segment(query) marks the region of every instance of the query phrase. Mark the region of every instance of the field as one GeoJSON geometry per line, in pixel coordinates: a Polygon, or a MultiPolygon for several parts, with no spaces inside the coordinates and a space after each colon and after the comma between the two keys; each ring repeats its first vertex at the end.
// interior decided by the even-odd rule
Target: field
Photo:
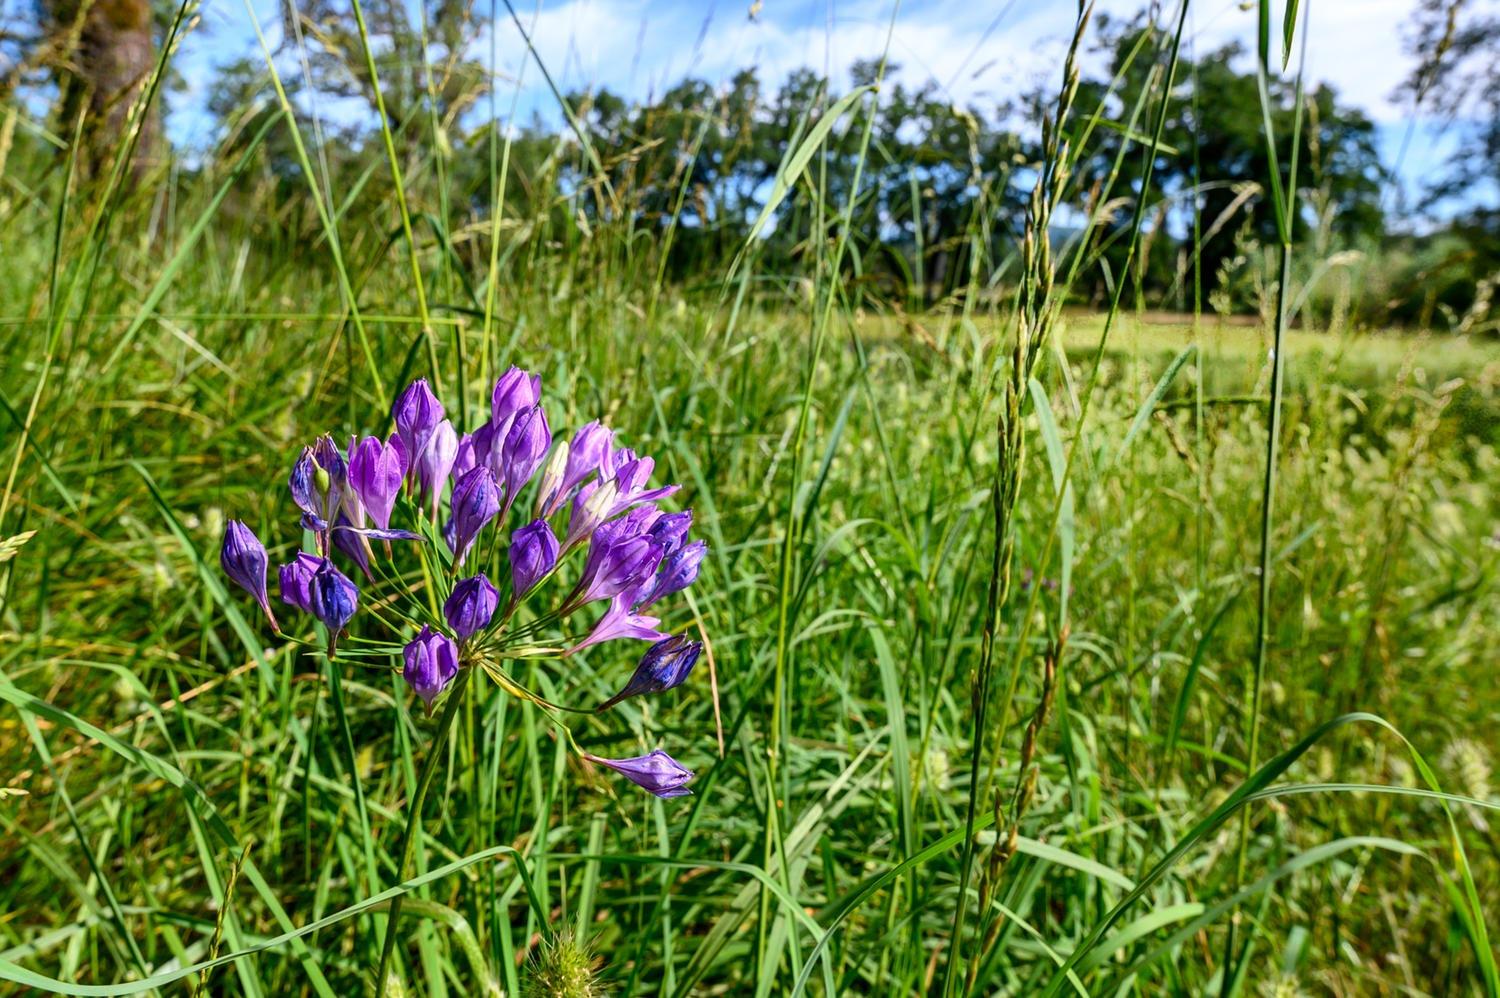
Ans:
{"type": "MultiPolygon", "coordinates": [[[[1487,918],[1500,902],[1494,759],[1500,751],[1500,344],[1495,339],[1305,322],[1066,309],[1043,264],[1018,267],[1045,306],[985,290],[909,310],[852,296],[843,205],[819,198],[793,221],[817,230],[802,274],[758,274],[751,250],[715,281],[664,281],[666,251],[631,222],[552,210],[492,227],[481,212],[446,227],[443,157],[419,142],[403,155],[408,188],[326,214],[317,183],[275,174],[246,151],[138,196],[120,163],[103,189],[73,183],[74,164],[0,157],[0,482],[0,993],[317,995],[870,994],[1460,995],[1500,988],[1487,918]],[[513,363],[537,374],[556,434],[601,418],[682,490],[661,505],[690,510],[709,551],[695,585],[659,608],[668,628],[703,641],[704,656],[683,686],[595,714],[633,669],[640,648],[617,640],[572,657],[518,656],[503,681],[471,660],[442,712],[425,713],[401,676],[403,633],[375,602],[329,661],[312,620],[275,600],[275,568],[307,546],[287,477],[317,435],[389,434],[393,401],[412,378],[428,377],[462,430],[483,422],[496,379],[513,363]],[[278,635],[218,566],[228,519],[244,520],[269,546],[278,635]],[[691,797],[653,798],[587,758],[635,756],[661,745],[695,773],[691,797]],[[1284,378],[1275,382],[1270,348],[1281,328],[1284,378]]],[[[403,553],[392,570],[436,615],[448,582],[403,553]]],[[[507,573],[496,544],[482,565],[507,573]]],[[[383,149],[358,182],[386,169],[383,149]]]]}

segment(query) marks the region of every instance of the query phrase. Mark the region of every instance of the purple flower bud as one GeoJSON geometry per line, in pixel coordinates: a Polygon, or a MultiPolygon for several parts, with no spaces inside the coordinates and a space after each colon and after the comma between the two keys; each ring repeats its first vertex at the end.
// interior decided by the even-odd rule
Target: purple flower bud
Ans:
{"type": "Polygon", "coordinates": [[[676,635],[657,642],[643,656],[631,678],[620,692],[596,708],[601,712],[628,698],[642,694],[660,692],[674,688],[687,679],[702,652],[702,644],[690,640],[684,635],[676,635]]]}
{"type": "Polygon", "coordinates": [[[460,478],[466,472],[478,464],[474,446],[474,434],[464,433],[459,438],[454,462],[450,473],[453,479],[460,478]]]}
{"type": "Polygon", "coordinates": [[[434,516],[443,490],[454,464],[458,447],[457,436],[450,422],[444,419],[432,430],[425,448],[415,462],[415,472],[423,502],[430,505],[434,516]]]}
{"type": "Polygon", "coordinates": [[[546,520],[539,519],[513,532],[509,551],[509,558],[512,570],[513,600],[518,601],[526,596],[555,566],[559,552],[558,543],[546,520]]]}
{"type": "Polygon", "coordinates": [[[340,513],[338,522],[331,534],[334,547],[353,562],[363,573],[367,579],[373,580],[369,560],[370,552],[367,540],[351,529],[352,525],[347,515],[340,513]]]}
{"type": "Polygon", "coordinates": [[[335,653],[338,633],[343,630],[357,609],[359,589],[326,558],[303,552],[292,563],[280,567],[279,576],[282,601],[316,616],[329,630],[329,657],[335,653]]]}
{"type": "Polygon", "coordinates": [[[452,639],[424,625],[418,635],[405,646],[403,653],[405,663],[403,678],[424,703],[429,714],[434,701],[455,677],[458,669],[458,650],[452,639]]]}
{"type": "Polygon", "coordinates": [[[624,639],[658,641],[668,635],[656,629],[660,621],[657,617],[637,614],[631,609],[636,600],[635,590],[631,589],[614,596],[608,610],[585,639],[563,653],[565,658],[596,644],[617,639],[624,639]]]}
{"type": "Polygon", "coordinates": [[[551,434],[543,408],[537,405],[516,415],[497,456],[492,452],[492,467],[505,491],[507,510],[521,489],[529,482],[544,458],[551,443],[551,434]]]}
{"type": "Polygon", "coordinates": [[[458,582],[443,607],[445,619],[461,641],[465,641],[489,625],[498,603],[498,592],[485,575],[481,573],[458,582]]]}
{"type": "Polygon", "coordinates": [[[338,570],[330,560],[324,557],[313,574],[309,591],[311,612],[335,635],[344,629],[357,610],[359,590],[351,581],[338,570]]]}
{"type": "Polygon", "coordinates": [[[492,465],[493,457],[501,441],[496,439],[496,427],[494,423],[487,421],[469,435],[472,443],[475,465],[492,465]]]}
{"type": "Polygon", "coordinates": [[[498,428],[523,411],[539,405],[541,393],[541,378],[512,365],[497,381],[492,394],[492,420],[498,428]]]}
{"type": "Polygon", "coordinates": [[[283,602],[307,613],[312,613],[312,584],[313,576],[324,559],[309,552],[299,552],[291,563],[281,566],[278,573],[281,598],[283,602]]]}
{"type": "Polygon", "coordinates": [[[608,759],[586,754],[585,758],[619,772],[637,785],[660,798],[671,798],[692,794],[685,785],[695,775],[661,749],[657,749],[643,756],[621,759],[608,759]]]}
{"type": "Polygon", "coordinates": [[[445,415],[444,407],[435,395],[426,379],[417,379],[408,386],[394,404],[392,414],[404,450],[413,464],[426,449],[429,438],[445,415]]]}
{"type": "Polygon", "coordinates": [[[268,560],[267,553],[263,545],[251,529],[242,521],[230,519],[226,524],[221,550],[221,565],[226,575],[252,595],[266,616],[273,629],[279,632],[279,627],[269,604],[266,579],[268,560]]]}
{"type": "Polygon", "coordinates": [[[661,546],[648,537],[636,536],[617,540],[608,535],[601,537],[602,530],[595,533],[583,571],[583,575],[566,607],[568,612],[597,599],[612,598],[622,592],[645,581],[655,572],[661,561],[661,546]]]}
{"type": "Polygon", "coordinates": [[[578,428],[571,441],[565,483],[565,491],[578,485],[591,474],[599,470],[611,450],[614,437],[614,432],[596,420],[578,428]]]}
{"type": "Polygon", "coordinates": [[[638,608],[643,609],[651,606],[666,596],[676,593],[690,586],[696,579],[707,550],[706,542],[699,540],[681,547],[663,562],[660,572],[651,579],[649,591],[641,593],[638,608]]]}
{"type": "Polygon", "coordinates": [[[693,516],[691,510],[664,514],[650,527],[649,534],[663,546],[665,555],[669,557],[683,544],[691,527],[693,516]]]}
{"type": "Polygon", "coordinates": [[[456,564],[461,564],[471,543],[485,525],[499,512],[500,502],[495,480],[489,469],[481,466],[470,470],[458,481],[453,490],[451,519],[453,530],[452,546],[456,564]]]}
{"type": "Polygon", "coordinates": [[[357,497],[363,508],[380,528],[387,529],[405,472],[402,452],[397,438],[387,445],[377,437],[366,437],[351,446],[348,467],[348,475],[351,492],[357,497]]]}

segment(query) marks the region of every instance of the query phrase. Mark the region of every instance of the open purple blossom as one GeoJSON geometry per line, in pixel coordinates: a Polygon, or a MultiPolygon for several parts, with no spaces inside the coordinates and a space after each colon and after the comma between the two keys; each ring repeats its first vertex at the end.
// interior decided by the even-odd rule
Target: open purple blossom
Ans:
{"type": "Polygon", "coordinates": [[[443,607],[444,617],[460,641],[465,641],[488,626],[498,605],[499,596],[494,586],[483,573],[458,581],[443,607]]]}
{"type": "Polygon", "coordinates": [[[497,515],[501,506],[494,476],[488,468],[480,466],[472,469],[454,485],[452,500],[452,512],[450,520],[453,535],[449,542],[455,557],[455,564],[461,564],[473,540],[484,526],[497,515]]]}
{"type": "Polygon", "coordinates": [[[616,494],[613,505],[608,515],[612,516],[643,503],[655,501],[675,493],[681,487],[675,484],[649,490],[645,488],[654,469],[654,460],[649,457],[636,457],[633,451],[624,450],[627,459],[616,468],[614,475],[616,494]]]}
{"type": "Polygon", "coordinates": [[[226,524],[220,555],[221,565],[226,575],[251,594],[267,618],[273,630],[280,630],[270,606],[266,581],[268,558],[265,547],[246,524],[238,520],[229,520],[226,524]]]}
{"type": "Polygon", "coordinates": [[[620,759],[608,759],[588,754],[584,756],[591,761],[615,770],[637,785],[660,798],[672,798],[692,794],[685,784],[693,778],[694,773],[684,767],[664,751],[658,748],[643,756],[620,759]]]}
{"type": "Polygon", "coordinates": [[[403,678],[416,694],[423,700],[426,710],[430,713],[433,703],[457,674],[459,657],[457,648],[452,639],[424,625],[418,635],[403,648],[404,663],[403,678]]]}
{"type": "Polygon", "coordinates": [[[408,472],[413,472],[415,463],[426,449],[429,439],[445,415],[444,407],[435,395],[426,379],[417,379],[407,387],[393,405],[392,414],[397,433],[403,445],[402,449],[408,458],[407,467],[408,472]]]}
{"type": "Polygon", "coordinates": [[[657,641],[668,636],[657,629],[660,618],[635,613],[636,591],[632,589],[615,595],[611,600],[609,608],[590,633],[582,641],[562,653],[565,658],[594,645],[617,639],[657,641]]]}
{"type": "Polygon", "coordinates": [[[537,497],[539,515],[552,516],[590,476],[599,471],[612,445],[614,433],[596,420],[580,428],[566,445],[559,446],[555,456],[560,465],[554,481],[544,478],[537,497]]]}
{"type": "Polygon", "coordinates": [[[324,435],[311,447],[305,447],[294,466],[288,482],[290,492],[295,504],[303,511],[302,524],[307,529],[326,534],[340,509],[343,492],[347,485],[347,468],[337,446],[329,436],[324,435]]]}
{"type": "Polygon", "coordinates": [[[548,523],[541,518],[513,532],[510,545],[509,558],[512,571],[513,599],[518,601],[526,596],[555,566],[559,552],[558,543],[548,523]]]}
{"type": "Polygon", "coordinates": [[[689,639],[684,635],[674,635],[659,641],[644,654],[630,679],[621,691],[595,709],[601,713],[628,698],[648,693],[662,692],[676,687],[687,679],[702,652],[702,644],[689,639]]]}
{"type": "Polygon", "coordinates": [[[383,529],[389,528],[394,505],[406,472],[404,452],[400,449],[399,438],[393,437],[390,443],[383,442],[377,437],[363,437],[351,446],[348,463],[349,488],[377,526],[383,529]]]}

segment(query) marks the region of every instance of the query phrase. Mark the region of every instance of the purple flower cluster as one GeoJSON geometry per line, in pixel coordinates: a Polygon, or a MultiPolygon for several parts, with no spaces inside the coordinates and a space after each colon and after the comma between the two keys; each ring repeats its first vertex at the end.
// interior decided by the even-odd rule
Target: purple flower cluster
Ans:
{"type": "MultiPolygon", "coordinates": [[[[602,712],[631,697],[670,690],[686,681],[703,648],[698,642],[660,629],[657,603],[694,583],[707,550],[704,541],[690,541],[691,511],[665,512],[656,503],[678,491],[679,485],[650,486],[655,461],[616,444],[615,433],[596,420],[555,441],[541,400],[541,377],[512,366],[495,384],[486,423],[460,434],[425,378],[404,389],[392,408],[394,431],[387,437],[354,437],[343,450],[326,434],[301,451],[288,480],[303,529],[313,532],[316,551],[299,553],[278,571],[282,602],[317,617],[327,628],[329,656],[360,606],[360,589],[331,560],[336,551],[373,583],[374,541],[382,541],[385,556],[394,557],[390,541],[442,539],[452,557],[437,565],[424,553],[425,564],[452,582],[438,622],[418,599],[382,601],[418,633],[405,645],[403,677],[429,712],[463,669],[520,646],[523,652],[559,654],[557,648],[531,650],[506,627],[528,598],[543,603],[524,635],[549,622],[561,623],[591,603],[607,606],[588,632],[561,649],[563,659],[615,639],[652,642],[624,687],[596,709],[602,712]],[[540,596],[574,551],[582,552],[575,582],[560,599],[540,596]],[[482,571],[459,577],[468,563],[499,569],[502,556],[509,569],[493,576],[505,583],[504,592],[482,571]],[[399,514],[414,531],[391,526],[399,514]],[[523,522],[509,523],[514,510],[523,522]]],[[[253,596],[274,629],[279,629],[267,595],[267,551],[245,523],[230,520],[220,555],[225,573],[253,596]]],[[[692,774],[659,749],[636,760],[599,760],[660,797],[681,796],[692,774]]],[[[400,573],[385,573],[394,586],[402,585],[400,573]]]]}

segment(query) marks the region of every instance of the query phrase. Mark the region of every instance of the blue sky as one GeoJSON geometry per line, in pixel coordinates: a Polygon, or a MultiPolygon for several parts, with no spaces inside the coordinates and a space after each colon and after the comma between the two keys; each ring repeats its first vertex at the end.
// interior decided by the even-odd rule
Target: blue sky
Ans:
{"type": "MultiPolygon", "coordinates": [[[[840,77],[854,59],[879,54],[889,33],[899,80],[915,85],[933,79],[956,101],[982,104],[1056,76],[1077,9],[1071,0],[1014,0],[986,3],[958,0],[904,0],[896,10],[892,0],[558,0],[513,0],[549,70],[564,90],[603,86],[632,97],[646,97],[689,73],[718,84],[745,65],[756,65],[766,82],[804,65],[840,77]]],[[[1391,166],[1412,122],[1408,110],[1391,100],[1392,92],[1410,70],[1411,60],[1402,52],[1402,34],[1417,0],[1303,0],[1311,18],[1306,68],[1312,81],[1327,81],[1379,123],[1382,149],[1391,166]]],[[[259,53],[245,0],[204,0],[201,25],[186,42],[177,64],[188,89],[172,97],[168,124],[175,141],[204,146],[213,140],[211,123],[201,110],[213,84],[215,65],[259,53]]],[[[555,112],[553,101],[500,1],[496,39],[500,108],[508,110],[514,98],[520,118],[555,112]]],[[[1195,0],[1190,12],[1188,50],[1206,51],[1233,40],[1254,43],[1254,6],[1237,0],[1195,0]]],[[[1409,190],[1439,169],[1455,142],[1452,130],[1418,120],[1399,172],[1409,190]]],[[[273,45],[280,35],[278,0],[248,0],[273,45]]],[[[1138,8],[1139,0],[1099,0],[1099,10],[1126,17],[1138,8]]],[[[0,0],[0,11],[7,19],[33,0],[0,0]]],[[[488,33],[476,42],[476,55],[488,58],[488,33]]]]}

